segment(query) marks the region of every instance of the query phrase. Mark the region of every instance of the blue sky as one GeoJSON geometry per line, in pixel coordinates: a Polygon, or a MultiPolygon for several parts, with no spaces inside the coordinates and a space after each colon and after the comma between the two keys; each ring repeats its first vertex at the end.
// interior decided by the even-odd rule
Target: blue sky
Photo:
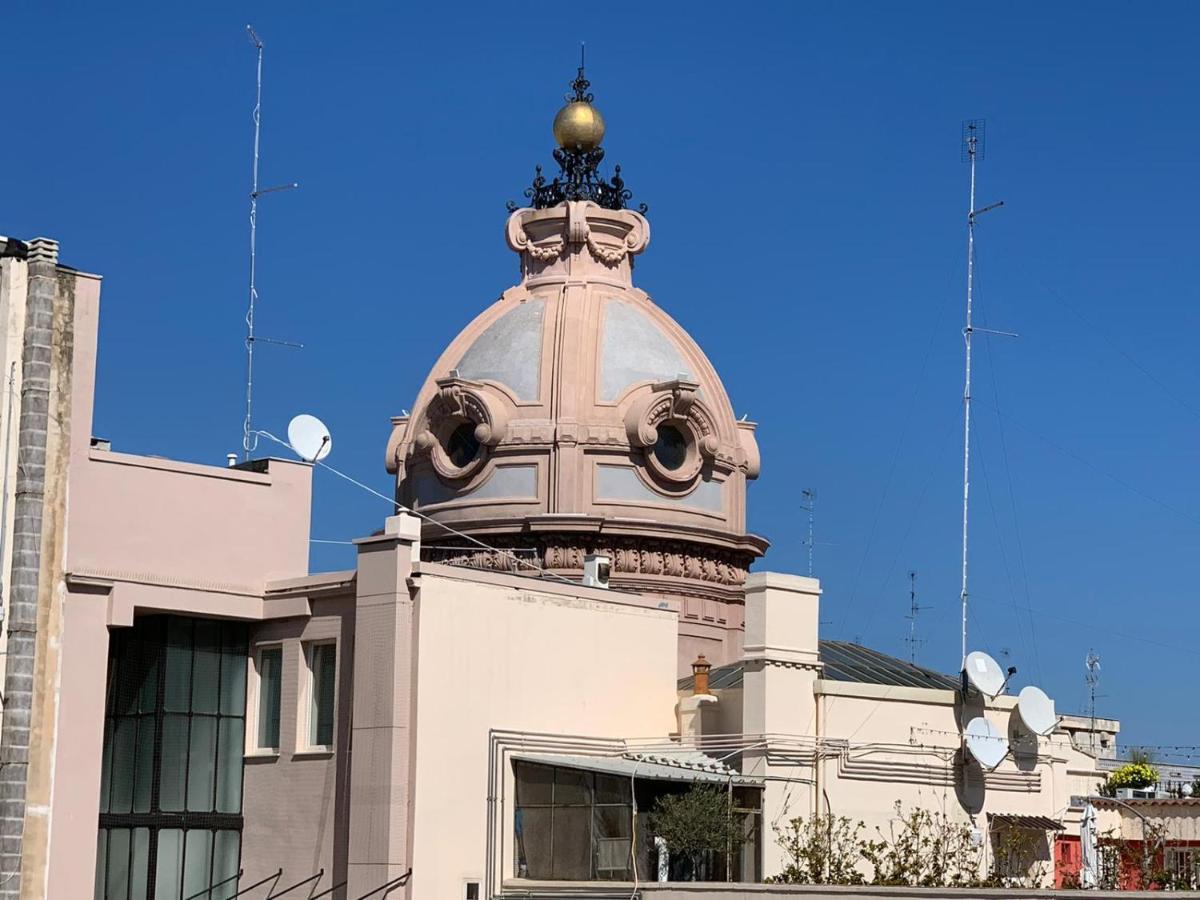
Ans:
{"type": "MultiPolygon", "coordinates": [[[[766,567],[804,572],[802,488],[818,492],[816,573],[824,582],[823,633],[905,655],[908,569],[919,571],[921,662],[948,671],[958,666],[962,323],[967,172],[958,155],[962,119],[988,118],[987,157],[980,170],[980,201],[1007,201],[979,225],[979,322],[1022,335],[978,342],[971,643],[1009,660],[1071,712],[1083,708],[1086,651],[1102,655],[1101,713],[1121,717],[1128,743],[1200,744],[1193,702],[1200,575],[1200,377],[1194,345],[1200,333],[1194,43],[1200,12],[1190,4],[877,3],[514,5],[327,6],[205,4],[9,10],[1,70],[10,89],[0,153],[0,233],[59,238],[64,262],[105,275],[95,430],[120,449],[218,463],[240,446],[249,164],[254,55],[242,29],[251,20],[267,44],[262,183],[301,182],[301,190],[265,199],[260,214],[259,334],[304,342],[306,350],[261,349],[256,422],[281,432],[295,411],[321,415],[335,433],[335,465],[387,493],[383,459],[389,416],[408,406],[442,346],[518,276],[502,237],[506,199],[519,199],[536,163],[552,165],[550,125],[586,39],[592,88],[608,123],[607,151],[650,212],[654,236],[636,279],[697,338],[722,374],[737,409],[759,422],[764,476],[750,488],[750,527],[774,541],[766,567]]],[[[387,511],[382,503],[318,472],[313,537],[340,542],[371,531],[387,511]]],[[[351,566],[346,546],[314,545],[315,568],[351,566]]]]}

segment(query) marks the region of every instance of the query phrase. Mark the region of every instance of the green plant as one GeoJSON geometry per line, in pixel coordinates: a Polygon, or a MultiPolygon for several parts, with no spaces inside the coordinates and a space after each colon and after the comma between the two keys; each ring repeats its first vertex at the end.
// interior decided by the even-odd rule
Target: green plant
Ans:
{"type": "Polygon", "coordinates": [[[873,884],[886,885],[938,887],[969,887],[979,883],[979,865],[980,853],[973,840],[971,827],[964,822],[953,822],[945,812],[932,813],[920,808],[905,815],[898,801],[895,805],[896,818],[890,825],[888,835],[877,829],[882,840],[866,842],[862,856],[874,866],[873,884]]]}
{"type": "Polygon", "coordinates": [[[1044,834],[1023,829],[1005,828],[994,835],[992,860],[986,883],[992,887],[1036,888],[1042,886],[1047,872],[1046,860],[1040,857],[1038,851],[1046,844],[1044,834]]]}
{"type": "Polygon", "coordinates": [[[735,824],[727,791],[717,787],[697,784],[684,793],[661,796],[658,800],[650,816],[650,829],[665,840],[670,853],[679,855],[691,861],[692,880],[696,880],[702,857],[708,851],[725,852],[741,835],[735,824]]]}
{"type": "Polygon", "coordinates": [[[1109,773],[1104,784],[1112,791],[1124,788],[1142,789],[1157,784],[1160,778],[1158,770],[1147,761],[1131,761],[1109,773]]]}
{"type": "Polygon", "coordinates": [[[782,873],[766,880],[772,883],[799,884],[835,884],[839,885],[862,884],[865,879],[856,866],[863,860],[863,843],[858,834],[865,828],[862,822],[854,822],[848,818],[814,814],[806,818],[800,817],[791,819],[786,825],[774,827],[776,841],[787,856],[788,861],[782,873]]]}

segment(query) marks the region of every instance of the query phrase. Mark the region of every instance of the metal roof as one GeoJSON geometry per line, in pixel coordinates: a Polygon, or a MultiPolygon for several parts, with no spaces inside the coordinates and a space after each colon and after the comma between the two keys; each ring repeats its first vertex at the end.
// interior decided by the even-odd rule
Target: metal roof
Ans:
{"type": "MultiPolygon", "coordinates": [[[[938,672],[854,643],[829,640],[819,640],[819,657],[824,669],[821,677],[827,680],[943,690],[957,690],[960,685],[959,677],[938,672]]],[[[710,673],[710,689],[738,688],[743,681],[743,664],[738,662],[712,669],[710,673]]],[[[688,676],[679,680],[678,685],[681,690],[692,689],[694,677],[688,676]]]]}
{"type": "Polygon", "coordinates": [[[541,755],[524,752],[514,754],[513,758],[525,762],[654,780],[673,780],[689,782],[707,782],[745,784],[762,784],[761,779],[743,775],[720,760],[697,751],[636,752],[614,757],[590,756],[541,755]]]}
{"type": "Polygon", "coordinates": [[[996,826],[1032,829],[1046,831],[1065,831],[1065,827],[1060,821],[1044,816],[992,813],[988,813],[988,821],[996,826]]]}

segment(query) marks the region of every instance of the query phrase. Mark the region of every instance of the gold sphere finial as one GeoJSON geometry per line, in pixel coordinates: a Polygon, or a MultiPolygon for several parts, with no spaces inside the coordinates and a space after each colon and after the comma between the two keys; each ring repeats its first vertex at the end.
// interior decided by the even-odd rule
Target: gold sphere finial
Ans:
{"type": "Polygon", "coordinates": [[[553,122],[553,132],[556,142],[562,149],[570,151],[590,151],[596,149],[602,142],[605,131],[604,120],[600,113],[590,102],[583,100],[572,100],[559,110],[553,122]]]}
{"type": "Polygon", "coordinates": [[[557,113],[553,123],[554,138],[561,149],[571,152],[588,152],[596,150],[603,140],[605,129],[603,117],[592,104],[593,96],[588,90],[590,83],[585,76],[583,50],[581,44],[581,57],[577,75],[571,85],[573,93],[566,96],[567,103],[557,113]]]}

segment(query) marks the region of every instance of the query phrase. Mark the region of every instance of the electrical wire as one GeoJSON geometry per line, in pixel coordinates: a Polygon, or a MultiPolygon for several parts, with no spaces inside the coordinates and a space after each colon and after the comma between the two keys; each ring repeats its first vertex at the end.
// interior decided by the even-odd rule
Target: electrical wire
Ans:
{"type": "Polygon", "coordinates": [[[930,331],[930,335],[917,377],[914,382],[913,391],[908,404],[904,422],[889,468],[883,491],[874,512],[866,543],[838,629],[839,634],[844,633],[845,626],[856,598],[859,586],[871,549],[881,514],[888,497],[906,438],[910,428],[917,399],[924,382],[928,365],[945,312],[946,305],[944,301],[939,307],[930,331]]]}
{"type": "MultiPolygon", "coordinates": [[[[1002,459],[1007,483],[1009,502],[1017,551],[1017,560],[1021,572],[1026,604],[1033,605],[1015,497],[1015,493],[1003,421],[999,414],[1000,407],[997,368],[993,358],[990,341],[983,341],[988,364],[987,369],[991,387],[1002,459]]],[[[1031,614],[1029,616],[1030,644],[1039,681],[1044,681],[1044,674],[1041,665],[1037,642],[1036,626],[1031,614]]],[[[976,253],[976,295],[980,294],[981,280],[979,259],[976,253]]],[[[999,524],[991,497],[990,484],[987,489],[998,534],[999,524]]],[[[1010,585],[1010,597],[1015,612],[1016,606],[1011,576],[1007,577],[1010,585]]],[[[1013,617],[1017,623],[1019,637],[1021,629],[1019,614],[1013,617]]],[[[1005,570],[1008,575],[1007,559],[1005,559],[1005,570]]],[[[985,471],[985,485],[987,485],[987,476],[985,471]]],[[[981,303],[981,314],[984,309],[981,303]]]]}
{"type": "Polygon", "coordinates": [[[1049,437],[1040,433],[1016,420],[1008,414],[996,409],[996,414],[1027,433],[1045,442],[1055,449],[1144,499],[1185,519],[1195,525],[1200,525],[1200,518],[1188,512],[1146,492],[1126,481],[1120,477],[1098,466],[1049,437]]]}
{"type": "MultiPolygon", "coordinates": [[[[305,460],[320,467],[367,492],[393,505],[397,513],[407,513],[439,527],[454,535],[493,553],[508,557],[518,566],[522,566],[535,571],[541,576],[556,579],[573,587],[580,587],[579,583],[559,574],[546,569],[539,565],[522,559],[512,552],[489,545],[473,536],[458,530],[416,510],[403,506],[393,497],[389,497],[320,460],[305,460]]],[[[302,459],[306,457],[287,442],[264,430],[255,430],[254,435],[264,437],[290,450],[302,459]]]]}

